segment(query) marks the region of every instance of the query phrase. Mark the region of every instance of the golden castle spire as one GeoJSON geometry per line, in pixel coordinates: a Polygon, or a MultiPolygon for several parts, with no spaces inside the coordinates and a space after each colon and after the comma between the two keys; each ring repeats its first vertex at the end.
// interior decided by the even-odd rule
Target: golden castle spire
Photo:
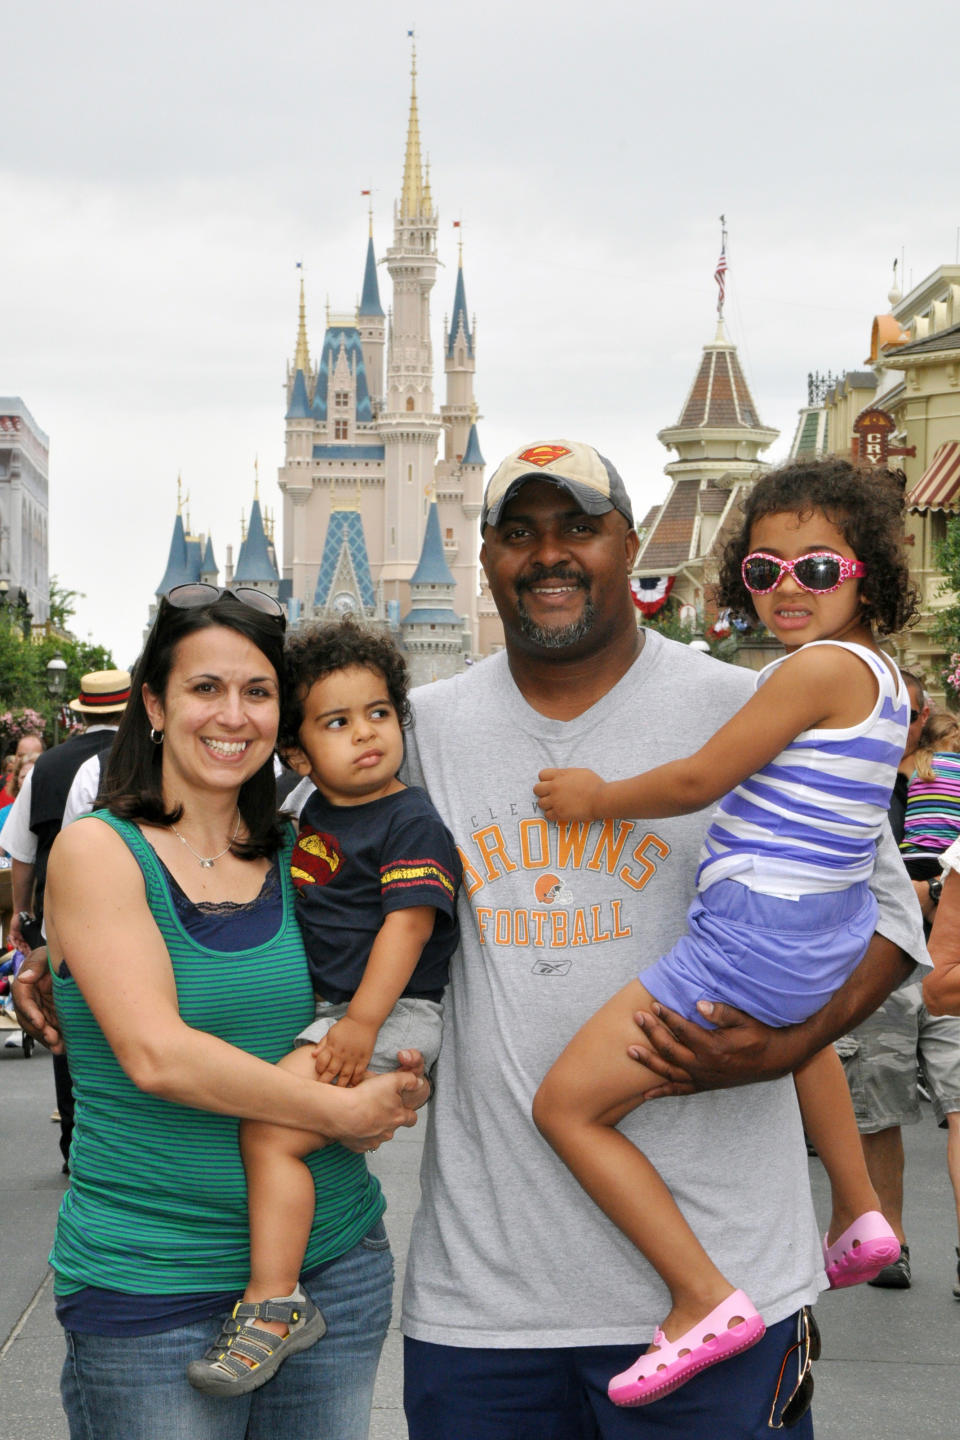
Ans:
{"type": "Polygon", "coordinates": [[[302,266],[302,262],[297,262],[300,270],[299,295],[299,315],[298,330],[294,363],[294,372],[301,369],[306,377],[310,372],[310,362],[306,327],[305,310],[304,280],[302,266]]]}
{"type": "Polygon", "coordinates": [[[416,48],[413,40],[411,67],[411,97],[403,180],[400,205],[400,218],[411,218],[425,213],[424,195],[416,85],[416,48]]]}
{"type": "Polygon", "coordinates": [[[258,455],[255,454],[254,467],[255,475],[254,498],[255,502],[259,500],[259,472],[258,455]]]}
{"type": "Polygon", "coordinates": [[[423,195],[423,207],[424,213],[428,215],[432,214],[433,209],[430,182],[430,165],[429,156],[427,156],[425,167],[425,175],[423,195]]]}

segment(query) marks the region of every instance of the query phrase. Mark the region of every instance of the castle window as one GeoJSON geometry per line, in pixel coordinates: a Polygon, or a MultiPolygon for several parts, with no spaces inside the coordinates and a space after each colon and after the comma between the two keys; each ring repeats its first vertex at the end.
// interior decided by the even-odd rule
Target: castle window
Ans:
{"type": "Polygon", "coordinates": [[[452,542],[454,538],[454,535],[452,527],[446,527],[445,532],[446,539],[448,542],[452,542]]]}
{"type": "Polygon", "coordinates": [[[341,391],[336,391],[334,399],[335,407],[339,409],[345,409],[349,407],[349,392],[341,391]]]}
{"type": "Polygon", "coordinates": [[[338,440],[344,440],[348,439],[348,421],[344,419],[338,419],[334,421],[334,438],[338,440]]]}
{"type": "Polygon", "coordinates": [[[406,402],[406,411],[414,411],[414,400],[412,396],[408,396],[406,402]]]}

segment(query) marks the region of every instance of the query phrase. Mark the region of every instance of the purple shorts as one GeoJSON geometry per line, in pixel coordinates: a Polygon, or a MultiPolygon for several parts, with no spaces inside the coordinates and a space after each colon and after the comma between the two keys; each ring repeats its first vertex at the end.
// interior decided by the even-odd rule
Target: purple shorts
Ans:
{"type": "Polygon", "coordinates": [[[695,898],[687,914],[688,930],[670,951],[637,977],[655,999],[701,1024],[706,1023],[695,1008],[698,1000],[723,1001],[767,1024],[778,1027],[801,1022],[823,1006],[845,982],[863,956],[875,930],[878,903],[865,882],[836,892],[808,894],[792,900],[755,891],[733,879],[719,881],[695,898]]]}

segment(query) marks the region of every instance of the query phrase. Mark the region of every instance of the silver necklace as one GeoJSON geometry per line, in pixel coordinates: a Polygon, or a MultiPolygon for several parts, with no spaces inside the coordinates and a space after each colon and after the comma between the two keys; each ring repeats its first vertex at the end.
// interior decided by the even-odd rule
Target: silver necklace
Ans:
{"type": "Polygon", "coordinates": [[[214,862],[222,857],[228,852],[238,836],[241,823],[239,807],[237,807],[237,818],[234,832],[226,847],[214,856],[208,857],[201,856],[176,827],[171,824],[170,829],[199,862],[201,868],[213,868],[214,862]]]}

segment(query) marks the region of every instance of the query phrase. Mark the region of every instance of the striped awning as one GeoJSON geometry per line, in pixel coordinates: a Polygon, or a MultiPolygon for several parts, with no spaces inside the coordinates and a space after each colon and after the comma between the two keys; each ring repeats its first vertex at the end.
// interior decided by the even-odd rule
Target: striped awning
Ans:
{"type": "Polygon", "coordinates": [[[916,513],[923,513],[932,510],[960,510],[960,442],[952,441],[939,445],[931,463],[907,497],[907,510],[916,513]]]}

